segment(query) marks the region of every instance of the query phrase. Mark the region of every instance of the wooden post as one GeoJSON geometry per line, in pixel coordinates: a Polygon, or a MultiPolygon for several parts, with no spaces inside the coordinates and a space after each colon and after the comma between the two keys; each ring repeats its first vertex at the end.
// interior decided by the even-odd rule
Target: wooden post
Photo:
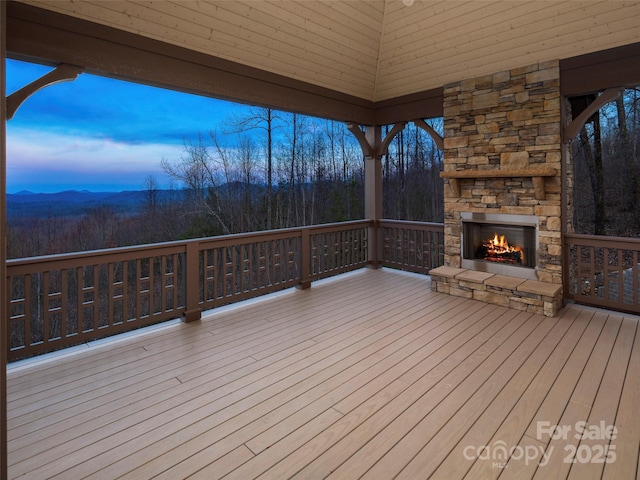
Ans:
{"type": "Polygon", "coordinates": [[[310,273],[311,262],[310,233],[310,229],[308,227],[301,229],[300,261],[300,279],[296,287],[300,289],[304,289],[309,288],[311,284],[310,273]]]}
{"type": "Polygon", "coordinates": [[[6,240],[6,135],[7,108],[6,91],[6,2],[2,1],[0,5],[0,233],[0,282],[0,423],[0,478],[8,478],[7,447],[8,436],[7,431],[7,386],[6,367],[8,356],[8,290],[6,274],[7,249],[6,240]]]}
{"type": "Polygon", "coordinates": [[[368,260],[370,268],[379,268],[382,257],[382,232],[377,226],[383,215],[382,190],[382,166],[381,157],[385,154],[391,141],[405,126],[405,122],[396,123],[383,141],[381,134],[381,129],[380,125],[366,126],[364,132],[354,123],[347,124],[348,130],[353,134],[360,144],[365,160],[365,218],[372,221],[372,226],[368,228],[368,260]]]}
{"type": "Polygon", "coordinates": [[[184,289],[185,293],[185,311],[183,315],[183,321],[187,323],[201,319],[202,309],[199,304],[200,281],[199,276],[200,269],[199,254],[199,243],[196,241],[190,241],[186,243],[185,265],[183,278],[185,283],[184,289]]]}
{"type": "Polygon", "coordinates": [[[371,147],[369,155],[365,151],[365,169],[364,174],[365,190],[364,194],[365,198],[365,218],[369,220],[373,220],[373,224],[368,230],[368,260],[371,268],[379,268],[381,257],[381,249],[380,232],[378,228],[378,221],[382,219],[382,167],[381,156],[377,148],[381,143],[381,126],[366,126],[365,135],[367,142],[371,147]]]}

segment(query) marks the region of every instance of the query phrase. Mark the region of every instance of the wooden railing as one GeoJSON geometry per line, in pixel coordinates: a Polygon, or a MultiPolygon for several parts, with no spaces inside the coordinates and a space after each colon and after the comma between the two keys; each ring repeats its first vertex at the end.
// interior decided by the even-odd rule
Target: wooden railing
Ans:
{"type": "Polygon", "coordinates": [[[430,270],[444,264],[444,229],[443,224],[405,221],[383,220],[378,223],[382,240],[382,256],[381,261],[384,266],[420,273],[428,274],[430,270]]]}
{"type": "MultiPolygon", "coordinates": [[[[181,316],[188,320],[199,318],[201,311],[293,286],[307,287],[314,280],[360,268],[369,263],[371,244],[375,243],[379,252],[378,263],[388,267],[423,273],[443,264],[443,224],[386,220],[376,221],[359,221],[114,249],[12,260],[8,261],[6,287],[9,293],[9,359],[13,360],[63,348],[181,316]],[[372,230],[376,236],[375,242],[370,237],[372,230]]],[[[564,249],[566,269],[565,295],[569,300],[612,309],[640,313],[640,240],[582,235],[564,235],[564,249]]]]}
{"type": "Polygon", "coordinates": [[[640,313],[640,239],[567,234],[564,237],[564,264],[568,270],[565,276],[565,297],[579,303],[625,311],[640,313]]]}
{"type": "Polygon", "coordinates": [[[9,356],[10,360],[78,344],[90,340],[180,316],[184,312],[185,243],[170,243],[69,254],[38,257],[7,261],[7,283],[9,303],[9,356]]]}
{"type": "MultiPolygon", "coordinates": [[[[149,245],[12,260],[7,262],[7,286],[9,294],[9,361],[67,347],[182,316],[187,321],[198,319],[202,311],[294,286],[307,287],[312,281],[366,266],[369,261],[369,234],[375,222],[359,221],[225,236],[149,245]]],[[[442,225],[389,221],[379,222],[384,247],[381,265],[426,273],[442,260],[442,225]]]]}
{"type": "Polygon", "coordinates": [[[191,265],[187,259],[188,272],[199,272],[198,280],[187,274],[187,285],[191,281],[197,288],[187,288],[189,299],[185,314],[188,318],[195,304],[195,311],[213,308],[297,285],[305,287],[315,280],[365,266],[367,262],[367,227],[372,223],[368,221],[358,221],[288,229],[215,237],[188,242],[186,246],[194,252],[191,265]]]}

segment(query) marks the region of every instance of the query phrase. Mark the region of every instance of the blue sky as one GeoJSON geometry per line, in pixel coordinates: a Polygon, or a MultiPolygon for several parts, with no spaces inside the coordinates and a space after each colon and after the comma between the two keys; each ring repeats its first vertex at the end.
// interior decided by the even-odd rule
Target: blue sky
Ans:
{"type": "MultiPolygon", "coordinates": [[[[177,160],[182,156],[185,139],[194,139],[198,133],[216,129],[231,112],[241,111],[246,107],[220,100],[195,96],[81,73],[75,81],[56,84],[39,91],[25,101],[7,124],[7,191],[12,194],[22,190],[47,193],[67,190],[118,191],[143,189],[145,179],[153,174],[161,188],[169,187],[170,181],[160,167],[161,159],[177,160]]],[[[7,94],[10,94],[50,71],[51,67],[11,60],[7,60],[7,94]]]]}

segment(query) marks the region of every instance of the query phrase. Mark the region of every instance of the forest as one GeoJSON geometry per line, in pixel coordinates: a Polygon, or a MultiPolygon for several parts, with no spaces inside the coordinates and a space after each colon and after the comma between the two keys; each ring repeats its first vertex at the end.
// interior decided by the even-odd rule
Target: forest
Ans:
{"type": "Polygon", "coordinates": [[[615,101],[608,104],[591,117],[572,144],[572,153],[574,173],[574,185],[573,208],[575,233],[640,238],[640,87],[625,90],[615,101]]]}
{"type": "MultiPolygon", "coordinates": [[[[8,257],[17,258],[292,227],[360,219],[364,217],[364,159],[358,143],[343,123],[262,108],[254,107],[241,116],[232,118],[208,132],[199,132],[185,142],[182,157],[157,159],[174,181],[170,189],[161,189],[153,176],[140,179],[141,201],[135,212],[123,212],[109,205],[98,206],[81,216],[11,217],[8,229],[8,257]]],[[[629,237],[640,237],[640,89],[632,88],[591,117],[571,146],[574,175],[573,217],[575,233],[629,237]]],[[[435,222],[443,222],[443,180],[438,176],[443,166],[442,153],[423,130],[410,124],[392,140],[388,154],[383,157],[383,218],[435,222]]],[[[428,121],[436,131],[443,132],[442,119],[428,121]]],[[[383,136],[390,130],[391,126],[383,128],[383,136]]]]}

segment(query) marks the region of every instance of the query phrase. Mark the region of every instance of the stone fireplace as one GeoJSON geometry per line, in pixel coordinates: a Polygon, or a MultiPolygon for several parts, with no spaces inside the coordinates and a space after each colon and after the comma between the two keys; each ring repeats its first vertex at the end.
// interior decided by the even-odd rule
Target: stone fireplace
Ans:
{"type": "Polygon", "coordinates": [[[561,103],[558,61],[524,67],[447,85],[444,90],[444,170],[441,175],[445,180],[445,265],[431,272],[433,288],[439,291],[553,316],[562,305],[561,180],[561,103]]]}
{"type": "Polygon", "coordinates": [[[538,238],[538,217],[525,215],[490,214],[461,212],[462,227],[461,246],[462,268],[511,276],[528,279],[536,279],[535,269],[537,262],[538,238]]]}

